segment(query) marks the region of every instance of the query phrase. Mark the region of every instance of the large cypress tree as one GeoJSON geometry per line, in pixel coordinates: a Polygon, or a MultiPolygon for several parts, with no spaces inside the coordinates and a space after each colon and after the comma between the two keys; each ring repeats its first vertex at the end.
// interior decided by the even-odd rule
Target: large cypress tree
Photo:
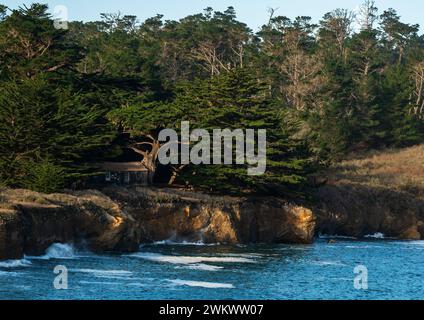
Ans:
{"type": "Polygon", "coordinates": [[[308,163],[307,154],[303,154],[302,146],[291,137],[294,131],[291,122],[285,118],[286,114],[279,104],[269,98],[267,94],[267,85],[257,80],[253,71],[246,68],[232,70],[210,79],[186,84],[180,91],[172,105],[178,109],[186,108],[186,116],[182,119],[191,120],[192,128],[241,130],[252,129],[256,130],[267,129],[267,169],[265,174],[257,176],[248,176],[246,165],[214,165],[192,166],[187,167],[180,179],[180,182],[188,182],[194,185],[213,190],[232,192],[239,192],[243,190],[247,192],[261,192],[287,194],[290,189],[294,194],[297,187],[302,181],[308,163]]]}

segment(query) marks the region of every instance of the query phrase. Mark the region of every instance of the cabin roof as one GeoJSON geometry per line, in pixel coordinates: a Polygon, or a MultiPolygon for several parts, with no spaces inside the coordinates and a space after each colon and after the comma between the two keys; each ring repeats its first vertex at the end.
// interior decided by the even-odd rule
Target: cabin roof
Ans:
{"type": "Polygon", "coordinates": [[[119,172],[144,172],[148,171],[146,167],[140,162],[105,162],[100,164],[101,168],[106,171],[119,172]]]}

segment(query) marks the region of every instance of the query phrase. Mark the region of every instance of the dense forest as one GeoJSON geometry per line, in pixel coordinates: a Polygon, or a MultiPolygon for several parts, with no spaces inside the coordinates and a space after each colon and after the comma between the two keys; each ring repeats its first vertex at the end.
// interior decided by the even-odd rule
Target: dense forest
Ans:
{"type": "Polygon", "coordinates": [[[424,142],[424,36],[419,34],[419,26],[402,22],[394,8],[381,12],[368,0],[357,14],[344,9],[333,10],[316,23],[309,17],[300,16],[292,20],[269,9],[269,19],[257,33],[237,19],[234,7],[220,13],[208,7],[204,12],[175,21],[165,20],[161,14],[141,22],[134,16],[115,14],[101,14],[101,20],[92,22],[70,22],[67,29],[57,29],[47,7],[41,4],[11,8],[0,5],[0,184],[51,193],[64,187],[77,186],[88,177],[100,173],[94,164],[105,159],[115,159],[127,148],[139,153],[158,183],[186,184],[209,191],[231,193],[260,193],[286,195],[301,195],[307,175],[318,168],[335,162],[350,155],[373,149],[410,146],[424,142]],[[267,129],[267,173],[261,176],[248,176],[244,165],[190,165],[162,168],[157,164],[158,132],[164,128],[178,129],[182,121],[190,121],[192,128],[267,129]],[[157,170],[168,173],[159,177],[157,170]]]}

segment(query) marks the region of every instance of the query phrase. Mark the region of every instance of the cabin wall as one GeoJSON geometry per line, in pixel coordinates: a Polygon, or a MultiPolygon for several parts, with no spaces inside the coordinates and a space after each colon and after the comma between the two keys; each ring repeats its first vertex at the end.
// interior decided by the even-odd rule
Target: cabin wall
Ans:
{"type": "Polygon", "coordinates": [[[104,177],[104,182],[112,184],[123,185],[130,185],[135,184],[147,186],[148,184],[148,173],[147,171],[143,172],[107,172],[104,177]]]}

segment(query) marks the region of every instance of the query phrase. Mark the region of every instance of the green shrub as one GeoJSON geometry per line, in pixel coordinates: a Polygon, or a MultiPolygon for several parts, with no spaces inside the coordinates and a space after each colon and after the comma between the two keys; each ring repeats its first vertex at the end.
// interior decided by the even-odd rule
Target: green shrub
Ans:
{"type": "Polygon", "coordinates": [[[30,162],[26,164],[25,169],[26,174],[22,181],[22,184],[24,188],[39,192],[46,193],[52,193],[56,192],[60,190],[64,187],[65,181],[65,172],[63,168],[53,163],[48,160],[42,160],[39,162],[30,162]]]}

